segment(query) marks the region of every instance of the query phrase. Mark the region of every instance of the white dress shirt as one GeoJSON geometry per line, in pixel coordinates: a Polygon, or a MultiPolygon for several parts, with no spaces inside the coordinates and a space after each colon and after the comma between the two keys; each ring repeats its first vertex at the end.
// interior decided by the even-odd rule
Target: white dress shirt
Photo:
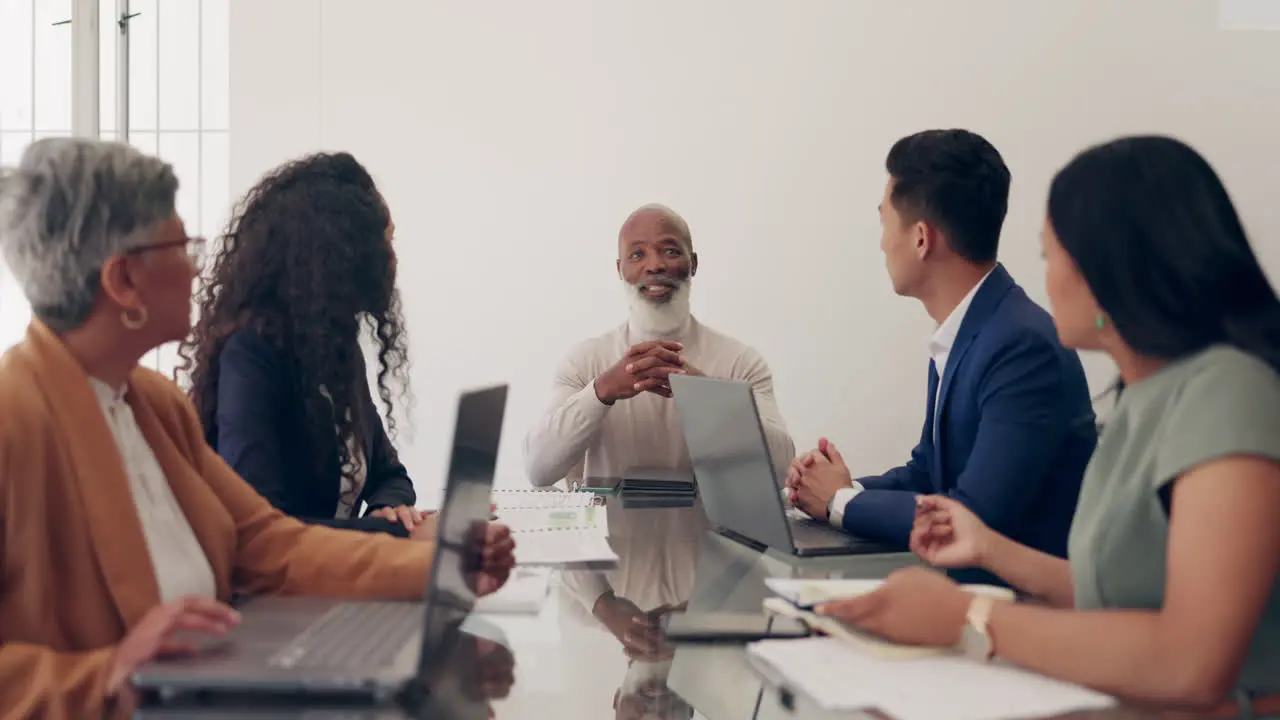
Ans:
{"type": "Polygon", "coordinates": [[[114,390],[102,382],[91,377],[90,381],[119,450],[152,564],[162,604],[187,596],[216,597],[216,582],[208,560],[174,495],[159,463],[137,424],[131,408],[125,400],[125,390],[114,390]]]}
{"type": "MultiPolygon", "coordinates": [[[[939,425],[937,421],[943,377],[948,359],[965,316],[977,292],[992,272],[988,271],[971,289],[937,328],[928,342],[928,349],[939,379],[933,400],[935,421],[934,425],[935,443],[939,425]]],[[[838,528],[842,528],[844,511],[850,501],[865,488],[855,480],[850,487],[838,490],[833,498],[829,507],[829,523],[838,528]]]]}

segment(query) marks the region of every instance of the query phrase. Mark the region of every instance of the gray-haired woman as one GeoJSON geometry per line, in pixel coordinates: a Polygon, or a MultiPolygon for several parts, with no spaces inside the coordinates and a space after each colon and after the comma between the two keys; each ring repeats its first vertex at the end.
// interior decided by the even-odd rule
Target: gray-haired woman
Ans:
{"type": "MultiPolygon", "coordinates": [[[[189,237],[174,208],[178,182],[171,167],[126,145],[78,139],[48,139],[29,146],[17,170],[0,178],[0,248],[35,315],[25,339],[0,359],[0,667],[0,715],[89,717],[124,708],[117,700],[134,668],[158,655],[188,650],[175,634],[181,631],[223,633],[237,620],[226,602],[234,591],[410,598],[421,596],[430,564],[431,544],[302,524],[277,512],[227,467],[207,445],[194,410],[176,385],[137,364],[150,349],[185,336],[190,330],[190,298],[201,241],[189,237]]],[[[512,542],[506,527],[489,527],[477,591],[492,592],[504,582],[512,565],[512,542]]]]}

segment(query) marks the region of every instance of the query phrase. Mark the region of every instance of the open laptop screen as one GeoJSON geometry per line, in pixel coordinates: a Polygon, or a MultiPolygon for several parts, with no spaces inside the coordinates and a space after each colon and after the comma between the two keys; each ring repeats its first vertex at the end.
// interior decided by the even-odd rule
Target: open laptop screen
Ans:
{"type": "Polygon", "coordinates": [[[426,671],[432,667],[433,659],[448,656],[447,648],[442,647],[452,635],[452,631],[473,610],[476,600],[476,581],[480,563],[482,536],[490,514],[491,495],[507,395],[506,385],[461,394],[454,440],[443,500],[438,519],[436,547],[425,600],[423,656],[419,667],[426,671]]]}
{"type": "Polygon", "coordinates": [[[715,525],[787,553],[792,553],[792,539],[781,496],[782,482],[776,475],[751,386],[742,381],[674,375],[670,381],[698,487],[709,520],[715,525]]]}

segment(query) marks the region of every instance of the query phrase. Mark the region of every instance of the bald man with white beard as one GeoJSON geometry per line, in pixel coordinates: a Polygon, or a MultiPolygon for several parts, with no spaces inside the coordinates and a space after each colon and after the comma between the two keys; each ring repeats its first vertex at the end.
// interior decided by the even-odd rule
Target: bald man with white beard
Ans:
{"type": "Polygon", "coordinates": [[[667,377],[677,373],[747,381],[751,383],[778,478],[784,478],[795,448],[775,401],[771,371],[762,356],[749,346],[700,324],[690,311],[690,286],[699,266],[688,225],[676,212],[659,205],[647,205],[630,214],[619,232],[617,268],[631,311],[627,322],[610,332],[577,345],[562,363],[555,376],[553,405],[530,430],[525,439],[526,471],[534,486],[552,485],[582,462],[584,477],[621,477],[626,469],[639,467],[690,468],[689,458],[667,377]]]}
{"type": "MultiPolygon", "coordinates": [[[[525,437],[526,473],[535,486],[551,486],[581,464],[583,477],[621,477],[627,469],[639,467],[689,469],[690,460],[667,378],[675,373],[741,380],[752,386],[778,479],[783,478],[796,451],[775,401],[771,371],[759,352],[698,322],[690,312],[690,285],[699,265],[688,226],[678,214],[663,206],[649,205],[632,212],[619,232],[617,270],[630,306],[629,320],[611,332],[581,343],[570,352],[555,373],[552,405],[525,437]]],[[[668,609],[687,602],[692,589],[700,539],[709,525],[700,506],[619,514],[611,504],[609,512],[610,542],[620,559],[616,569],[608,572],[566,571],[562,577],[565,588],[623,644],[629,654],[644,654],[646,649],[635,644],[645,634],[635,632],[637,622],[651,624],[668,609]]]]}

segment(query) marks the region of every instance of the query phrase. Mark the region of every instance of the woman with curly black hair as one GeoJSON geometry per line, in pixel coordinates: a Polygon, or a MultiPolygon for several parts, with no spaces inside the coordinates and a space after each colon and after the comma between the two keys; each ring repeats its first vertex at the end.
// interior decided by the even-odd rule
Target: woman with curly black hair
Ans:
{"type": "Polygon", "coordinates": [[[378,349],[377,389],[394,434],[393,399],[408,400],[406,341],[395,281],[394,227],[388,208],[367,170],[349,153],[311,155],[282,165],[263,178],[236,207],[199,300],[201,317],[181,351],[208,442],[246,480],[281,511],[311,523],[407,536],[422,522],[411,482],[389,439],[370,392],[359,341],[362,322],[372,330],[378,349]]]}

